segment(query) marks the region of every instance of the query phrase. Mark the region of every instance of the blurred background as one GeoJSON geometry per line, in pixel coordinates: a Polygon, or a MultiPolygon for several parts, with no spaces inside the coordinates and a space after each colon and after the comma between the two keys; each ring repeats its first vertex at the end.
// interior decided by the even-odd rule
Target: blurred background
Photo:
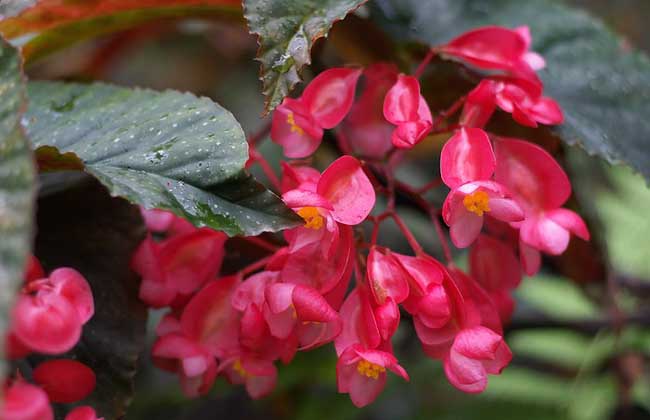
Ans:
{"type": "MultiPolygon", "coordinates": [[[[410,384],[391,377],[385,391],[375,403],[364,409],[355,409],[347,396],[336,393],[335,370],[336,357],[332,346],[298,354],[290,366],[281,366],[277,390],[268,398],[252,402],[241,388],[230,386],[221,378],[208,397],[189,401],[181,395],[176,377],[154,369],[145,354],[136,383],[136,397],[127,416],[127,420],[288,419],[547,419],[588,420],[613,419],[650,419],[650,330],[635,326],[642,323],[634,319],[616,323],[616,313],[606,297],[616,292],[621,306],[632,308],[647,308],[650,301],[650,191],[643,180],[626,168],[608,166],[575,149],[568,149],[559,154],[574,183],[575,199],[593,226],[600,226],[602,234],[589,245],[573,245],[565,257],[547,261],[548,268],[535,278],[526,278],[517,293],[518,304],[513,323],[507,330],[507,339],[516,357],[502,375],[491,377],[487,392],[477,396],[465,395],[448,385],[439,363],[423,358],[410,323],[404,321],[394,341],[397,356],[411,375],[410,384]],[[606,280],[604,267],[611,263],[617,278],[606,280]]],[[[28,69],[31,79],[103,80],[123,85],[189,91],[212,98],[233,112],[249,135],[264,124],[257,63],[253,61],[257,44],[239,21],[158,21],[143,27],[86,42],[50,56],[28,69]]],[[[355,58],[362,63],[386,57],[378,47],[365,48],[381,35],[366,27],[361,17],[353,17],[336,25],[328,41],[317,44],[313,71],[355,58]]],[[[571,0],[573,4],[599,16],[635,46],[650,51],[650,37],[646,28],[650,18],[650,0],[571,0]]],[[[415,163],[399,177],[415,185],[423,185],[435,175],[431,156],[436,156],[444,138],[427,141],[410,157],[415,163]]],[[[420,240],[432,254],[438,253],[435,236],[424,217],[402,208],[420,240]]],[[[280,149],[266,140],[260,150],[275,165],[280,160],[280,149]]],[[[389,225],[385,231],[386,244],[397,250],[408,250],[389,225]]],[[[333,157],[326,145],[319,151],[315,161],[324,165],[333,157]]],[[[434,81],[430,81],[426,98],[435,102],[434,81]]],[[[458,253],[458,264],[464,266],[465,255],[458,253]]],[[[153,314],[150,332],[161,314],[153,314]]],[[[536,139],[552,145],[553,139],[536,139]]],[[[446,192],[438,191],[440,202],[446,192]]]]}

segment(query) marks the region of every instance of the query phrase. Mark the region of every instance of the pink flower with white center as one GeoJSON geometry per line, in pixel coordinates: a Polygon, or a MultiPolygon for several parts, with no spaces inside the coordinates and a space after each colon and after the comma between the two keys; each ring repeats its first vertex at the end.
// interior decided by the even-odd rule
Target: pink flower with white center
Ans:
{"type": "Polygon", "coordinates": [[[451,347],[443,362],[445,373],[450,382],[457,388],[467,393],[481,393],[487,386],[488,374],[500,374],[504,367],[508,365],[512,357],[512,353],[504,341],[502,336],[487,328],[480,326],[475,326],[460,331],[455,337],[451,347]]]}
{"type": "Polygon", "coordinates": [[[384,118],[383,110],[384,98],[391,87],[396,83],[399,72],[396,66],[391,63],[376,63],[369,66],[364,70],[363,75],[365,80],[364,87],[361,94],[337,132],[340,141],[344,142],[356,153],[368,158],[379,159],[383,158],[393,147],[391,140],[391,135],[395,127],[384,118]]]}
{"type": "Polygon", "coordinates": [[[395,147],[402,148],[411,148],[416,144],[423,140],[432,128],[432,118],[430,110],[425,100],[420,93],[420,84],[416,77],[400,74],[396,82],[387,93],[384,100],[383,109],[383,114],[387,121],[397,126],[391,136],[392,142],[395,147]]]}
{"type": "Polygon", "coordinates": [[[590,235],[585,223],[577,213],[561,207],[568,199],[571,193],[571,186],[567,175],[550,154],[540,147],[531,143],[516,139],[502,138],[495,141],[495,151],[497,159],[495,178],[498,182],[506,186],[525,213],[525,221],[510,224],[514,227],[518,227],[520,232],[520,253],[525,271],[529,274],[536,272],[539,266],[539,251],[558,256],[567,249],[571,233],[584,240],[589,240],[590,235]]]}
{"type": "Polygon", "coordinates": [[[147,305],[158,308],[170,305],[177,299],[188,296],[208,281],[215,278],[220,269],[224,253],[224,245],[227,238],[225,234],[208,228],[202,228],[171,237],[157,244],[150,236],[143,241],[133,255],[131,265],[134,271],[142,276],[139,296],[147,305]]]}
{"type": "Polygon", "coordinates": [[[508,197],[508,191],[500,184],[490,180],[494,172],[496,164],[495,157],[489,138],[485,132],[477,128],[460,128],[444,146],[441,153],[441,176],[443,181],[451,190],[443,205],[443,218],[450,227],[450,234],[452,241],[457,247],[462,248],[469,246],[478,236],[482,228],[484,215],[487,213],[496,219],[508,222],[515,222],[523,219],[523,212],[517,203],[508,197]]]}
{"type": "Polygon", "coordinates": [[[358,407],[366,406],[376,399],[386,385],[387,369],[408,381],[409,377],[403,367],[399,365],[396,358],[390,353],[378,350],[368,350],[359,345],[353,345],[345,350],[339,357],[337,364],[337,381],[339,393],[348,393],[354,405],[358,407]]]}
{"type": "Polygon", "coordinates": [[[305,221],[305,225],[289,232],[290,251],[295,252],[300,248],[315,242],[320,242],[323,250],[323,255],[327,256],[338,238],[338,224],[349,225],[356,225],[365,220],[375,204],[375,192],[373,186],[363,170],[359,161],[352,156],[342,156],[331,164],[321,175],[316,185],[316,190],[298,188],[283,193],[283,199],[288,206],[296,211],[305,221]]]}
{"type": "Polygon", "coordinates": [[[271,139],[282,146],[285,155],[290,158],[301,158],[311,155],[318,147],[322,139],[324,129],[331,129],[338,125],[350,110],[353,102],[357,81],[361,74],[361,69],[333,68],[321,73],[310,82],[299,99],[285,98],[282,104],[275,109],[273,116],[271,134],[271,139]]]}
{"type": "Polygon", "coordinates": [[[515,77],[522,78],[541,84],[534,71],[545,67],[545,60],[538,54],[530,51],[531,38],[529,29],[525,26],[512,29],[496,26],[488,26],[469,31],[459,36],[438,49],[445,55],[466,62],[480,69],[487,70],[500,70],[515,77]]]}
{"type": "Polygon", "coordinates": [[[541,96],[537,86],[531,86],[526,80],[507,78],[495,78],[493,79],[485,79],[472,91],[468,95],[460,121],[461,125],[475,127],[483,127],[489,119],[497,106],[506,112],[511,113],[515,121],[525,126],[537,127],[538,123],[549,125],[561,124],[564,118],[561,108],[554,100],[548,97],[541,96]]]}
{"type": "Polygon", "coordinates": [[[0,407],[0,418],[4,420],[54,420],[53,410],[50,405],[47,394],[39,387],[28,383],[20,379],[4,389],[3,402],[2,407],[0,407]]]}

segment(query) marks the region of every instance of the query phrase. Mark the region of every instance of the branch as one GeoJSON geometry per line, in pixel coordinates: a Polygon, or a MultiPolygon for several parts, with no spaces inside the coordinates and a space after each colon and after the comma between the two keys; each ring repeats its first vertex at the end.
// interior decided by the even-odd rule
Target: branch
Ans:
{"type": "Polygon", "coordinates": [[[604,329],[615,329],[621,326],[635,326],[650,327],[650,313],[641,313],[628,315],[624,315],[619,318],[607,317],[592,319],[578,319],[568,320],[554,319],[543,315],[539,316],[535,316],[516,318],[506,327],[506,333],[519,330],[530,329],[569,329],[587,335],[594,335],[604,329]]]}

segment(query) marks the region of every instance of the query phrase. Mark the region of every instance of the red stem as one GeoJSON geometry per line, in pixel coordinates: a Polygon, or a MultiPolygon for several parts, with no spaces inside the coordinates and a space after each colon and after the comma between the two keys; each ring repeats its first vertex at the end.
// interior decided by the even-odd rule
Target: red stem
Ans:
{"type": "Polygon", "coordinates": [[[419,64],[414,73],[413,76],[419,79],[423,73],[427,66],[433,58],[435,56],[436,52],[434,49],[430,49],[427,54],[424,58],[422,62],[419,64]]]}
{"type": "Polygon", "coordinates": [[[259,247],[269,251],[272,252],[276,252],[279,248],[279,247],[267,241],[260,237],[254,236],[256,237],[250,236],[246,237],[243,237],[243,239],[259,247]]]}
{"type": "Polygon", "coordinates": [[[239,271],[239,274],[243,277],[263,269],[271,258],[271,256],[268,256],[257,261],[245,267],[239,271]]]}
{"type": "Polygon", "coordinates": [[[397,213],[393,213],[392,216],[393,219],[403,234],[416,255],[420,255],[424,252],[423,249],[414,236],[408,227],[397,213]]]}

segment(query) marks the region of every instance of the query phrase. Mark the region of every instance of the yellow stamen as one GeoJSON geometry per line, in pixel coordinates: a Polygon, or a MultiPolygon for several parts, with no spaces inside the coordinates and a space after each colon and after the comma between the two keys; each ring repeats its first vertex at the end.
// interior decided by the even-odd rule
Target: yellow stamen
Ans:
{"type": "Polygon", "coordinates": [[[299,135],[304,135],[304,131],[301,127],[296,124],[293,112],[289,112],[287,115],[287,122],[290,126],[290,130],[293,134],[293,131],[299,135]]]}
{"type": "Polygon", "coordinates": [[[487,193],[483,191],[476,191],[472,193],[465,196],[463,200],[463,204],[467,210],[474,213],[479,216],[483,216],[484,212],[490,212],[489,203],[489,197],[487,193]]]}
{"type": "Polygon", "coordinates": [[[245,378],[251,376],[250,373],[245,370],[242,365],[240,359],[238,359],[234,362],[233,367],[233,369],[240,375],[245,378]]]}
{"type": "Polygon", "coordinates": [[[357,369],[358,373],[367,377],[377,380],[380,373],[385,373],[385,368],[379,365],[369,362],[365,360],[360,360],[357,365],[357,369]]]}
{"type": "Polygon", "coordinates": [[[305,220],[305,227],[312,229],[317,230],[322,228],[324,224],[324,219],[322,215],[321,216],[316,207],[304,207],[297,211],[297,214],[305,220]]]}

